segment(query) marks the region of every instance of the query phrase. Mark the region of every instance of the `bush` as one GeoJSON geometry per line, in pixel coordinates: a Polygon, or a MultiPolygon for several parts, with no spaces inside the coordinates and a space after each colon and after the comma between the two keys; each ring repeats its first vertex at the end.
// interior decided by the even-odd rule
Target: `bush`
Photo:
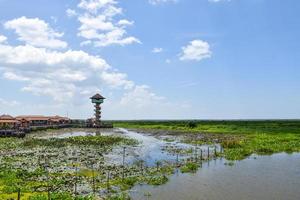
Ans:
{"type": "Polygon", "coordinates": [[[181,167],[180,169],[182,173],[188,173],[193,172],[193,173],[197,171],[198,167],[199,166],[195,163],[187,163],[186,165],[181,167]]]}
{"type": "Polygon", "coordinates": [[[190,121],[187,123],[187,127],[193,129],[197,127],[197,123],[194,121],[190,121]]]}

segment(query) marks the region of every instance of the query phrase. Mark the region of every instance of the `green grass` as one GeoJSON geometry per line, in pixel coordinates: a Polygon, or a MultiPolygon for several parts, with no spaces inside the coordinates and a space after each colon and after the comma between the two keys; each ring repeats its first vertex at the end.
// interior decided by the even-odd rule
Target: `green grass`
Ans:
{"type": "Polygon", "coordinates": [[[154,186],[162,185],[168,182],[169,179],[168,178],[166,175],[158,175],[154,176],[148,177],[146,179],[146,183],[150,185],[156,185],[154,186]]]}
{"type": "Polygon", "coordinates": [[[80,137],[60,138],[43,139],[35,138],[27,138],[23,139],[15,138],[0,138],[0,150],[8,150],[15,149],[19,147],[26,148],[47,147],[56,148],[60,148],[68,146],[110,146],[123,144],[128,145],[133,145],[137,144],[137,141],[135,140],[123,137],[113,136],[78,136],[80,137]]]}
{"type": "Polygon", "coordinates": [[[179,169],[182,171],[180,172],[185,173],[195,173],[198,169],[199,165],[198,167],[198,164],[190,162],[188,163],[187,163],[179,169]]]}
{"type": "MultiPolygon", "coordinates": [[[[0,138],[0,167],[0,199],[16,199],[17,193],[20,188],[23,200],[41,200],[48,199],[46,192],[47,185],[51,186],[51,199],[55,200],[62,199],[70,200],[74,199],[71,192],[73,177],[73,171],[69,170],[56,170],[60,166],[71,166],[74,161],[69,159],[72,154],[66,154],[68,148],[71,152],[74,148],[86,154],[77,154],[80,161],[80,166],[77,177],[80,179],[91,180],[92,177],[99,176],[99,172],[92,171],[89,167],[91,162],[95,162],[96,156],[102,163],[102,154],[107,152],[117,145],[133,145],[137,144],[137,140],[119,136],[88,136],[81,137],[41,139],[28,137],[23,139],[17,138],[0,138]],[[46,162],[46,157],[48,161],[50,174],[45,170],[43,162],[46,162]],[[46,174],[49,174],[49,180],[46,180],[46,174]],[[100,153],[95,156],[95,152],[100,153]],[[56,154],[52,158],[51,154],[56,154]],[[86,153],[94,153],[90,155],[86,153]],[[58,159],[55,158],[59,155],[58,159]],[[40,151],[43,151],[40,155],[40,151]]],[[[90,196],[77,197],[76,200],[90,200],[95,199],[90,196]]]]}
{"type": "Polygon", "coordinates": [[[250,121],[202,121],[192,121],[197,125],[194,127],[189,125],[190,121],[114,121],[114,127],[132,128],[145,129],[168,130],[183,131],[191,132],[214,133],[246,134],[265,133],[276,134],[289,133],[293,133],[300,134],[300,120],[272,120],[250,121]]]}
{"type": "Polygon", "coordinates": [[[252,154],[265,155],[282,152],[290,153],[295,152],[300,152],[300,120],[263,120],[259,121],[183,121],[115,121],[113,126],[126,128],[147,130],[166,131],[173,134],[181,134],[188,135],[188,138],[183,141],[200,144],[210,144],[214,141],[218,141],[224,149],[224,155],[227,160],[240,160],[246,158],[252,154]],[[204,137],[195,137],[201,133],[204,137]]]}

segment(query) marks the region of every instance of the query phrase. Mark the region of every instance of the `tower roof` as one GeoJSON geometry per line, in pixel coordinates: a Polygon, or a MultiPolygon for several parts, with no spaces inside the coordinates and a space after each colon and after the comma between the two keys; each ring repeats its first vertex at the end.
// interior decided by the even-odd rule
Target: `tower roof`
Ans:
{"type": "Polygon", "coordinates": [[[96,94],[89,99],[97,99],[95,100],[105,99],[105,98],[98,93],[96,94]]]}

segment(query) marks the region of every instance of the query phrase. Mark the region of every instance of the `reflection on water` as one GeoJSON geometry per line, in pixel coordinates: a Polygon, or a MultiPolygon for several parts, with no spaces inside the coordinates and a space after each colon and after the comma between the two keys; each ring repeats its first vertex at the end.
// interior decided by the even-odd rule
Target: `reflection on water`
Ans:
{"type": "Polygon", "coordinates": [[[209,163],[203,163],[203,167],[195,174],[183,174],[179,173],[173,176],[167,184],[158,187],[148,186],[137,186],[133,189],[132,196],[132,200],[142,200],[146,199],[161,200],[234,200],[273,199],[300,200],[300,154],[286,155],[288,154],[277,154],[269,156],[252,157],[242,161],[236,162],[234,166],[224,165],[225,160],[214,160],[209,163]],[[151,197],[146,197],[148,193],[150,193],[151,197]]]}

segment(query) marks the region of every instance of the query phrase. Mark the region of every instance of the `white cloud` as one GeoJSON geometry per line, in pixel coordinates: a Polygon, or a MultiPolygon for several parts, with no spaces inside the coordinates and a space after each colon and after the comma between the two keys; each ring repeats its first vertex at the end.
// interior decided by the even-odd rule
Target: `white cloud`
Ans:
{"type": "Polygon", "coordinates": [[[60,104],[68,103],[75,101],[82,101],[86,102],[89,96],[98,91],[105,89],[112,91],[121,91],[121,94],[126,94],[115,104],[126,106],[126,102],[131,101],[136,97],[135,102],[140,101],[144,105],[138,104],[134,105],[138,107],[146,105],[150,98],[154,101],[161,101],[162,98],[150,91],[149,87],[136,85],[133,80],[129,80],[127,74],[116,71],[114,68],[107,64],[105,60],[99,57],[90,55],[82,51],[70,51],[60,52],[43,48],[34,47],[29,45],[21,46],[0,45],[0,65],[3,72],[3,78],[12,81],[21,81],[24,85],[20,91],[31,93],[40,96],[49,96],[56,102],[60,104]]]}
{"type": "Polygon", "coordinates": [[[122,97],[120,102],[107,102],[105,107],[103,113],[107,113],[108,117],[113,115],[117,116],[117,119],[171,119],[178,118],[182,117],[182,113],[190,113],[190,107],[188,103],[178,103],[170,102],[164,97],[159,96],[153,92],[149,86],[144,85],[140,85],[135,87],[131,90],[127,91],[123,97],[122,97]]]}
{"type": "Polygon", "coordinates": [[[100,9],[115,5],[118,3],[114,0],[81,0],[81,1],[78,5],[78,7],[86,10],[92,13],[95,13],[100,9]]]}
{"type": "Polygon", "coordinates": [[[9,80],[22,81],[29,81],[29,78],[25,77],[24,77],[21,75],[19,75],[13,72],[7,71],[5,73],[4,71],[3,77],[9,80]]]}
{"type": "MultiPolygon", "coordinates": [[[[91,55],[83,51],[63,50],[58,51],[53,49],[54,46],[48,44],[52,41],[55,43],[56,38],[63,35],[56,32],[43,21],[37,18],[31,19],[22,16],[21,18],[9,21],[4,24],[7,29],[14,29],[19,36],[19,40],[23,41],[27,44],[14,46],[4,43],[0,43],[0,68],[2,77],[10,81],[17,81],[22,83],[21,91],[30,93],[34,95],[51,97],[55,105],[61,105],[52,107],[66,108],[67,105],[75,106],[87,106],[86,99],[96,92],[109,90],[112,95],[115,91],[118,96],[110,100],[113,108],[119,108],[129,115],[128,110],[133,109],[141,111],[147,109],[153,110],[153,105],[159,105],[164,106],[169,104],[164,98],[151,91],[150,87],[143,85],[138,85],[133,81],[129,79],[127,74],[119,72],[108,64],[105,60],[98,56],[91,55]],[[44,41],[43,45],[39,43],[44,41]]],[[[111,7],[104,11],[105,15],[98,15],[94,16],[89,13],[85,13],[77,17],[82,21],[81,29],[91,33],[85,33],[93,35],[93,30],[105,32],[106,33],[97,33],[97,41],[92,36],[90,40],[85,41],[80,45],[87,45],[93,43],[99,46],[106,46],[112,44],[116,44],[123,45],[131,43],[137,39],[133,37],[125,37],[126,32],[125,27],[132,25],[134,22],[123,19],[116,21],[109,19],[119,12],[111,7]]],[[[102,6],[81,5],[87,9],[97,13],[97,8],[102,6]]],[[[1,99],[0,104],[7,105],[10,103],[1,99]]],[[[105,5],[110,1],[101,1],[105,5]]]]}
{"type": "Polygon", "coordinates": [[[135,85],[134,82],[127,79],[127,74],[116,72],[103,72],[101,76],[101,77],[109,86],[114,87],[118,87],[122,86],[126,89],[132,89],[134,86],[135,85]]]}
{"type": "MultiPolygon", "coordinates": [[[[96,92],[105,91],[104,95],[106,96],[111,93],[118,96],[113,95],[108,97],[109,101],[106,101],[105,108],[106,118],[113,118],[126,119],[133,118],[164,118],[180,116],[180,113],[186,113],[186,104],[171,103],[165,98],[158,95],[151,90],[149,86],[143,85],[138,85],[133,81],[129,79],[127,74],[119,72],[108,64],[105,60],[97,56],[94,56],[82,51],[68,51],[60,52],[43,48],[34,47],[29,45],[13,46],[0,44],[0,64],[3,78],[12,81],[18,81],[22,83],[21,91],[30,93],[39,96],[47,96],[54,100],[47,111],[46,107],[40,108],[35,108],[35,112],[61,113],[69,108],[75,116],[88,116],[93,112],[85,110],[92,110],[88,98],[96,92]]],[[[32,112],[32,106],[24,109],[24,113],[32,112]]],[[[0,104],[7,105],[12,102],[0,100],[0,104]]]]}
{"type": "MultiPolygon", "coordinates": [[[[101,78],[103,72],[108,73],[112,68],[101,58],[90,55],[82,51],[68,51],[64,52],[50,51],[43,48],[39,48],[27,45],[25,46],[16,46],[16,47],[5,45],[0,45],[0,65],[4,71],[3,77],[10,80],[24,81],[25,85],[22,89],[24,91],[30,92],[36,95],[44,95],[52,97],[56,101],[67,101],[87,88],[93,86],[93,83],[98,82],[96,85],[99,87],[112,83],[101,78]]],[[[122,85],[118,83],[118,87],[122,87],[122,85]]]]}
{"type": "Polygon", "coordinates": [[[129,21],[125,19],[123,19],[119,21],[118,24],[118,25],[125,26],[129,26],[134,24],[134,22],[133,21],[129,21]]]}
{"type": "Polygon", "coordinates": [[[57,48],[63,48],[67,47],[67,43],[57,38],[62,38],[63,34],[55,31],[44,21],[38,18],[29,18],[22,16],[24,17],[22,17],[5,22],[4,25],[6,29],[13,29],[19,37],[18,40],[25,42],[27,44],[38,47],[44,47],[56,49],[57,48]]]}
{"type": "Polygon", "coordinates": [[[164,50],[162,48],[153,48],[152,53],[160,53],[164,50]]]}
{"type": "Polygon", "coordinates": [[[206,58],[210,58],[212,54],[212,53],[210,49],[210,45],[206,42],[201,40],[192,40],[187,46],[183,47],[182,48],[182,52],[180,55],[180,60],[184,61],[187,60],[193,60],[198,61],[202,60],[206,58]]]}
{"type": "Polygon", "coordinates": [[[7,38],[6,36],[2,35],[0,35],[0,43],[2,43],[6,42],[7,38]]]}
{"type": "Polygon", "coordinates": [[[66,13],[68,17],[72,17],[77,16],[77,12],[75,10],[71,9],[67,9],[66,12],[66,13]]]}
{"type": "Polygon", "coordinates": [[[81,41],[80,46],[86,46],[92,44],[92,41],[91,40],[87,40],[82,42],[81,41]]]}
{"type": "Polygon", "coordinates": [[[151,92],[149,86],[143,85],[139,86],[137,86],[132,90],[131,90],[124,95],[121,100],[121,105],[135,105],[131,107],[135,107],[139,108],[143,107],[147,107],[152,104],[158,102],[165,100],[165,98],[163,97],[157,96],[155,93],[151,92]]]}
{"type": "Polygon", "coordinates": [[[79,8],[83,9],[84,12],[78,15],[78,20],[81,24],[79,28],[78,36],[79,36],[85,39],[90,42],[85,43],[85,41],[81,44],[89,44],[91,43],[95,46],[99,47],[103,47],[113,45],[126,45],[136,43],[142,43],[135,37],[131,36],[127,36],[126,28],[134,24],[134,22],[129,20],[125,19],[116,20],[116,16],[123,14],[123,9],[117,6],[117,1],[111,0],[82,0],[78,5],[79,8]]]}
{"type": "Polygon", "coordinates": [[[165,3],[175,3],[179,1],[177,0],[149,0],[149,3],[153,5],[157,5],[165,3]]]}
{"type": "Polygon", "coordinates": [[[3,108],[7,107],[11,107],[19,105],[19,102],[15,101],[16,100],[10,101],[0,98],[0,107],[3,108]]]}

